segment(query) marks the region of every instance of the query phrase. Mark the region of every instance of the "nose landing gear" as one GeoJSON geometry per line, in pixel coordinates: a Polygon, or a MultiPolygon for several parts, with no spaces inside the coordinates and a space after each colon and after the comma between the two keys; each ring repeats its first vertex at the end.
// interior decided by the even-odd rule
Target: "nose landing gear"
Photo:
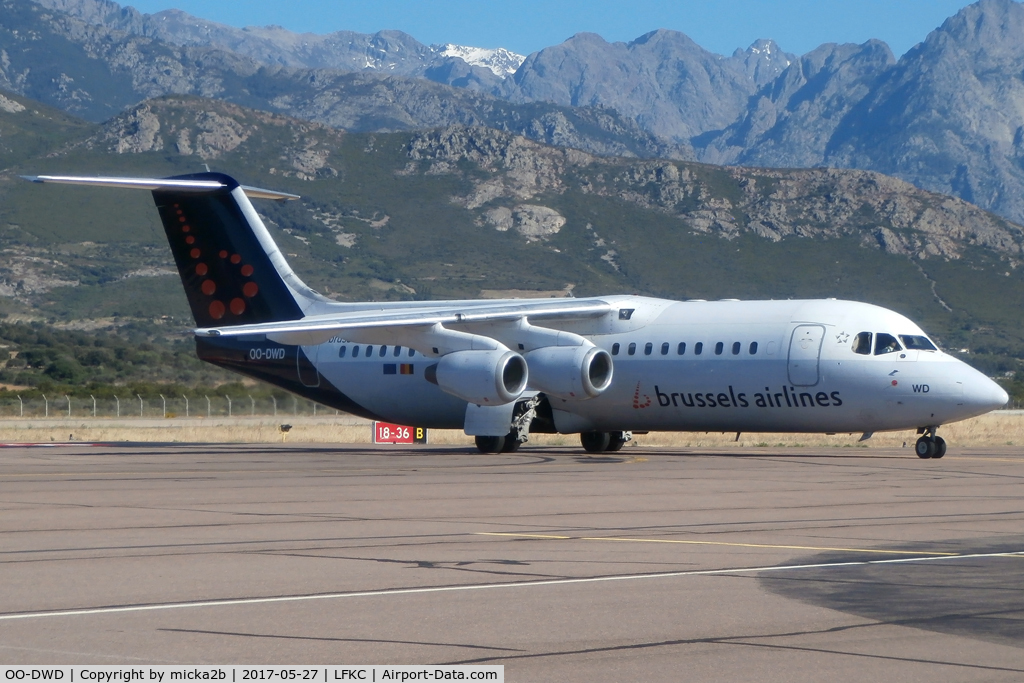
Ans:
{"type": "Polygon", "coordinates": [[[940,437],[936,435],[937,426],[924,428],[924,435],[919,438],[915,445],[915,451],[918,457],[922,459],[938,459],[943,457],[946,452],[946,442],[940,437]]]}

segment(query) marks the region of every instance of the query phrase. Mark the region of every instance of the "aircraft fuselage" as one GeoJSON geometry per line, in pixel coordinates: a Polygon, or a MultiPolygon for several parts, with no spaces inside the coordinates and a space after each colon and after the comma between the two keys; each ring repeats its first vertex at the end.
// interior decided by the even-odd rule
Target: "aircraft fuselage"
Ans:
{"type": "MultiPolygon", "coordinates": [[[[900,314],[869,304],[837,300],[680,302],[639,297],[603,297],[618,313],[590,320],[547,321],[544,326],[576,333],[609,352],[615,365],[612,385],[598,397],[582,400],[549,398],[556,430],[561,432],[606,431],[873,432],[943,424],[988,412],[1006,402],[1006,392],[984,375],[942,351],[907,348],[907,340],[926,338],[918,326],[900,314]],[[884,335],[895,340],[897,348],[853,348],[859,334],[880,342],[884,335]]],[[[424,372],[437,358],[397,345],[356,343],[337,336],[322,344],[298,347],[261,340],[200,338],[199,353],[204,359],[271,382],[319,402],[359,415],[431,428],[463,428],[467,403],[426,380],[424,372]]],[[[470,311],[474,302],[438,302],[438,306],[463,303],[470,311]]]]}

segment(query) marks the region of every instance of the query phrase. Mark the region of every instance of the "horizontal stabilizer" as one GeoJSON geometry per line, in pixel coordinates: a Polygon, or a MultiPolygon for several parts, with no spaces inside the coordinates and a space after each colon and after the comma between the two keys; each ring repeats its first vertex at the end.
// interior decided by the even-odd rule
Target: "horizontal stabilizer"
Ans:
{"type": "MultiPolygon", "coordinates": [[[[51,183],[75,185],[107,187],[126,189],[157,190],[170,190],[182,192],[209,192],[228,188],[226,184],[217,180],[158,178],[89,177],[39,175],[41,176],[21,176],[26,180],[37,183],[51,183]]],[[[240,186],[247,196],[252,198],[284,201],[301,199],[299,195],[247,186],[240,186]]]]}

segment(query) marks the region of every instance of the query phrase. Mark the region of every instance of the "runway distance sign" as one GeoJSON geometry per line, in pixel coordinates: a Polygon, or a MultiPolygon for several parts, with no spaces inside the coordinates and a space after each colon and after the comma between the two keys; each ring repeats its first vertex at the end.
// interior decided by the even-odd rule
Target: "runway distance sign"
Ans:
{"type": "Polygon", "coordinates": [[[373,422],[374,444],[427,444],[427,429],[422,427],[413,427],[383,422],[373,422]]]}

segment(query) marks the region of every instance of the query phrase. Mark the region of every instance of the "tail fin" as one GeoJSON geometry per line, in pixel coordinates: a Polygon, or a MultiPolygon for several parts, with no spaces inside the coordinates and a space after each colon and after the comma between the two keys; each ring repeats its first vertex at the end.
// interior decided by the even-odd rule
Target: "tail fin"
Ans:
{"type": "Polygon", "coordinates": [[[309,305],[326,299],[305,285],[292,271],[250,202],[248,196],[279,199],[296,199],[294,195],[243,187],[229,175],[208,172],[161,179],[125,178],[87,178],[56,176],[29,177],[32,181],[144,189],[151,190],[158,210],[196,323],[201,327],[272,322],[301,319],[309,305]]]}

